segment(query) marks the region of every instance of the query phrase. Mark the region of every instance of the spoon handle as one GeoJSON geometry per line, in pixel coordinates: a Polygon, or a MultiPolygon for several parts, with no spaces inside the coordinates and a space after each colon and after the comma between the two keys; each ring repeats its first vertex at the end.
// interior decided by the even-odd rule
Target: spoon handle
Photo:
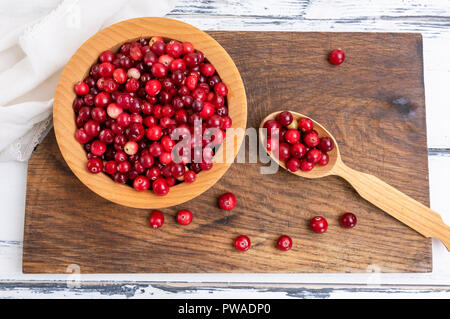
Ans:
{"type": "Polygon", "coordinates": [[[360,195],[362,197],[384,211],[426,237],[433,237],[441,240],[448,250],[450,250],[450,227],[445,224],[439,214],[376,177],[372,175],[360,172],[352,169],[340,162],[334,171],[335,174],[340,176],[349,182],[360,195]]]}

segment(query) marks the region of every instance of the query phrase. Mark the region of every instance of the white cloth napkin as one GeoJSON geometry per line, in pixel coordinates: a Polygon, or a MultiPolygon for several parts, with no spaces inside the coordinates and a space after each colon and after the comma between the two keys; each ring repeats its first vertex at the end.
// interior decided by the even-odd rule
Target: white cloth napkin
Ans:
{"type": "Polygon", "coordinates": [[[54,91],[63,67],[80,45],[99,30],[111,24],[131,18],[145,16],[163,16],[174,7],[176,0],[66,0],[62,1],[52,0],[15,0],[15,1],[0,1],[0,84],[0,161],[16,160],[21,161],[28,160],[34,148],[46,135],[51,126],[51,113],[54,91]]]}

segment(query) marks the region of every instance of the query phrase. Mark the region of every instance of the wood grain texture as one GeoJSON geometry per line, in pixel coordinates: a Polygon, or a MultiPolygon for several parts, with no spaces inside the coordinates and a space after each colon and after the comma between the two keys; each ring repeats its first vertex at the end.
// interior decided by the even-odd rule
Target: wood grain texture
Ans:
{"type": "MultiPolygon", "coordinates": [[[[160,230],[149,229],[147,222],[149,211],[127,208],[106,201],[83,186],[71,173],[58,151],[54,138],[51,133],[30,160],[29,168],[23,262],[23,272],[28,273],[65,273],[68,264],[79,264],[81,273],[200,272],[362,272],[375,269],[384,272],[431,272],[431,241],[401,223],[365,201],[342,179],[332,176],[315,180],[301,179],[283,170],[273,175],[260,175],[260,164],[234,164],[217,184],[199,197],[180,206],[165,209],[166,223],[160,230]],[[230,212],[222,211],[215,206],[219,194],[232,190],[238,196],[238,207],[230,212]],[[310,218],[320,214],[328,218],[329,228],[325,234],[313,234],[307,225],[310,218]],[[239,253],[232,248],[233,238],[243,232],[252,238],[252,248],[246,253],[239,253]],[[186,227],[177,227],[174,217],[177,209],[190,208],[194,213],[194,222],[186,227]],[[345,211],[356,212],[359,224],[352,230],[339,227],[338,218],[345,211]],[[295,245],[290,252],[279,252],[275,247],[276,238],[282,234],[290,234],[295,245]]],[[[249,110],[248,126],[257,128],[265,115],[280,109],[289,109],[310,116],[325,126],[337,139],[344,162],[355,169],[378,176],[425,205],[429,205],[425,112],[421,36],[415,34],[233,32],[209,32],[232,56],[246,85],[249,110]],[[347,54],[347,61],[337,68],[326,62],[327,52],[337,46],[342,47],[347,54]]]]}
{"type": "MultiPolygon", "coordinates": [[[[76,128],[72,103],[76,96],[73,87],[75,83],[85,78],[92,65],[96,62],[101,52],[111,49],[115,52],[124,42],[157,35],[165,38],[191,42],[195,48],[203,52],[208,59],[215,67],[222,80],[228,87],[227,99],[229,115],[233,120],[232,128],[245,130],[247,118],[247,104],[244,86],[238,70],[230,57],[226,52],[214,39],[204,32],[192,26],[176,20],[164,18],[138,18],[124,21],[110,26],[97,33],[85,42],[75,53],[65,67],[58,83],[54,97],[53,118],[55,133],[60,150],[67,163],[76,176],[90,189],[106,199],[122,205],[137,208],[161,208],[171,206],[185,202],[201,194],[217,182],[231,165],[232,161],[217,162],[211,170],[200,173],[194,185],[183,183],[172,188],[166,196],[158,196],[152,192],[138,192],[126,185],[115,183],[111,178],[104,174],[91,175],[86,168],[86,160],[83,146],[73,137],[76,128]]],[[[231,155],[230,159],[234,159],[239,149],[243,136],[238,136],[231,150],[231,155]]],[[[214,158],[224,158],[224,147],[220,147],[214,158]]]]}

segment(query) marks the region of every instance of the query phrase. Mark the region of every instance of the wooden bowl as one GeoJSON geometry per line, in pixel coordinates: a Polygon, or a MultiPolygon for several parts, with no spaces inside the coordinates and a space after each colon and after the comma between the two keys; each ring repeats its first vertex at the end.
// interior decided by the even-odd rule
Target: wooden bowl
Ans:
{"type": "MultiPolygon", "coordinates": [[[[67,164],[80,181],[97,194],[113,202],[126,206],[138,208],[164,208],[185,202],[201,194],[215,184],[231,165],[231,161],[214,164],[212,170],[199,172],[196,182],[190,184],[184,183],[171,187],[170,192],[165,196],[157,196],[151,191],[138,192],[129,186],[116,183],[106,174],[91,174],[86,167],[86,153],[82,145],[75,140],[74,135],[76,127],[72,105],[75,95],[73,88],[74,84],[86,77],[91,67],[97,60],[100,53],[109,49],[116,51],[123,43],[144,37],[161,36],[165,38],[191,42],[195,48],[202,51],[206,57],[215,67],[223,82],[227,84],[229,92],[227,98],[230,116],[233,123],[232,128],[240,128],[245,130],[247,118],[247,105],[244,85],[237,68],[231,58],[219,43],[206,33],[190,25],[179,21],[166,18],[137,18],[115,24],[99,32],[86,41],[76,52],[69,61],[64,69],[57,86],[54,99],[53,116],[55,134],[59,148],[67,164]]],[[[224,146],[231,137],[235,140],[233,149],[228,151],[234,161],[244,136],[242,134],[236,137],[227,136],[214,158],[223,158],[226,151],[224,146]]]]}

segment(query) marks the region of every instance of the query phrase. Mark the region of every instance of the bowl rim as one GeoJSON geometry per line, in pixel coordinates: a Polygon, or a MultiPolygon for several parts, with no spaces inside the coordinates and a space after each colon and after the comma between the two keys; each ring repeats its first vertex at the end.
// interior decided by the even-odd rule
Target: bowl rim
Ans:
{"type": "MultiPolygon", "coordinates": [[[[232,59],[221,45],[205,32],[191,25],[177,20],[166,18],[144,17],[122,21],[112,25],[96,33],[81,45],[65,66],[57,85],[54,97],[53,118],[55,134],[58,146],[65,161],[71,170],[83,184],[98,195],[108,200],[121,205],[135,208],[152,209],[168,207],[180,204],[196,197],[212,187],[223,175],[231,165],[232,161],[214,164],[212,169],[198,174],[195,182],[191,184],[183,183],[171,188],[168,194],[164,196],[157,196],[151,191],[138,192],[133,187],[116,183],[105,174],[90,174],[86,168],[86,154],[82,144],[78,143],[74,137],[74,133],[76,129],[72,104],[76,95],[73,90],[73,85],[84,78],[88,73],[92,65],[97,61],[99,54],[105,50],[115,50],[123,43],[145,37],[159,36],[180,41],[187,41],[192,42],[195,48],[203,52],[208,59],[215,67],[223,82],[227,84],[229,91],[227,97],[229,115],[232,119],[232,128],[245,130],[247,119],[247,102],[244,84],[237,68],[232,59]]],[[[232,151],[233,162],[243,141],[244,134],[239,134],[235,136],[227,134],[223,144],[215,155],[215,159],[223,157],[228,151],[224,151],[225,145],[232,137],[235,142],[232,151]]]]}

